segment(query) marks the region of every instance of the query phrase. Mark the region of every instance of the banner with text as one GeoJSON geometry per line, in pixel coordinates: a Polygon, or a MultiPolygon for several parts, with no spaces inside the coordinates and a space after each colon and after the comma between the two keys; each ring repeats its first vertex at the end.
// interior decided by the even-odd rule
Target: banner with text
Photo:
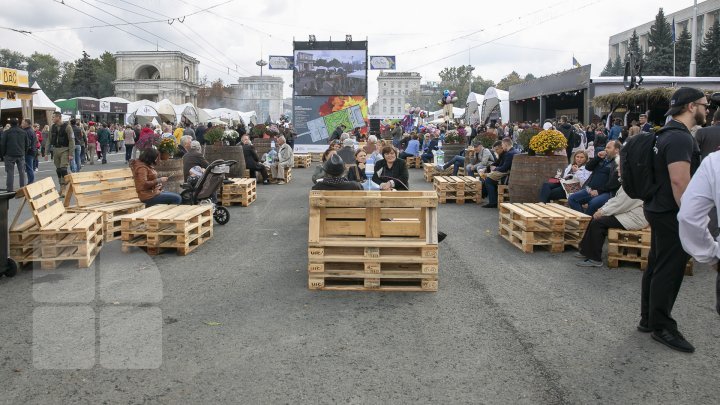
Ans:
{"type": "Polygon", "coordinates": [[[396,56],[370,56],[369,59],[370,70],[396,70],[396,56]]]}
{"type": "Polygon", "coordinates": [[[268,68],[272,70],[294,70],[294,56],[269,56],[269,63],[268,68]]]}

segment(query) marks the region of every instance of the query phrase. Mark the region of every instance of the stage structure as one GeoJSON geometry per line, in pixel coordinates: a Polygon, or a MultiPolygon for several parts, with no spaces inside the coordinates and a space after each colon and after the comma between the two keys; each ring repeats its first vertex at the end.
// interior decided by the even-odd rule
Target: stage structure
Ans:
{"type": "Polygon", "coordinates": [[[338,126],[345,125],[347,133],[356,128],[360,128],[362,133],[366,133],[368,125],[368,64],[367,41],[353,41],[351,36],[346,36],[346,41],[317,41],[311,35],[309,41],[294,41],[293,108],[293,124],[298,136],[295,142],[295,151],[300,152],[320,152],[327,149],[328,138],[338,126]]]}

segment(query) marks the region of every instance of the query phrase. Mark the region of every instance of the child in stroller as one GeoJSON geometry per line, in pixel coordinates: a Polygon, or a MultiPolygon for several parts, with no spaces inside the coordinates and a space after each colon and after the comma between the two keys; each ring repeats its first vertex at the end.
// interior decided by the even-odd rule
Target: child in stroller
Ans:
{"type": "Polygon", "coordinates": [[[206,168],[200,177],[194,176],[190,176],[187,182],[182,185],[183,190],[181,193],[183,204],[191,205],[202,204],[213,204],[213,217],[218,224],[223,225],[229,222],[230,216],[229,211],[224,207],[218,204],[216,195],[225,180],[225,173],[229,173],[230,166],[234,165],[238,161],[226,160],[215,160],[206,168]]]}

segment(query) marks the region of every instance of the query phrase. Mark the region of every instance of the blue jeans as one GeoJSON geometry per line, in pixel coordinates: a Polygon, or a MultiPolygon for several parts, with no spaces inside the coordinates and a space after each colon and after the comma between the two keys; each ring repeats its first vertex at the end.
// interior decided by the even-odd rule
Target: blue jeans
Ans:
{"type": "Polygon", "coordinates": [[[31,184],[34,183],[34,174],[35,160],[35,156],[27,155],[25,157],[26,170],[27,178],[27,184],[31,184]]]}
{"type": "Polygon", "coordinates": [[[131,159],[132,155],[133,147],[134,149],[134,144],[127,145],[126,143],[125,148],[125,161],[127,162],[131,159]]]}
{"type": "Polygon", "coordinates": [[[81,156],[82,146],[80,145],[75,145],[73,160],[71,163],[71,171],[74,172],[79,172],[81,168],[81,156]]]}
{"type": "Polygon", "coordinates": [[[568,196],[568,205],[573,209],[591,216],[600,208],[612,197],[610,193],[604,193],[600,194],[595,197],[590,196],[587,190],[582,190],[568,196]],[[582,204],[588,204],[587,210],[583,210],[582,204]]]}
{"type": "Polygon", "coordinates": [[[147,200],[143,201],[146,207],[150,207],[155,205],[164,204],[174,204],[178,205],[181,204],[182,200],[181,196],[179,194],[170,192],[161,192],[161,193],[147,200]]]}
{"type": "Polygon", "coordinates": [[[457,176],[460,167],[464,165],[465,160],[464,156],[456,155],[449,162],[445,163],[444,168],[444,169],[452,165],[454,166],[453,171],[453,176],[457,176]]]}

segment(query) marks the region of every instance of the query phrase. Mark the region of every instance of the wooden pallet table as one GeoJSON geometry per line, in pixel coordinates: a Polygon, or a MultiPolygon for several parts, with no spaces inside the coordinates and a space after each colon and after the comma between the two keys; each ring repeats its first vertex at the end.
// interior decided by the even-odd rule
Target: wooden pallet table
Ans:
{"type": "Polygon", "coordinates": [[[221,191],[221,196],[220,201],[222,206],[230,206],[236,204],[247,207],[256,200],[257,196],[256,187],[257,183],[257,179],[241,178],[231,178],[227,180],[234,182],[231,184],[223,184],[221,191]]]}
{"type": "Polygon", "coordinates": [[[445,203],[449,200],[453,200],[458,204],[463,204],[467,201],[474,201],[479,204],[481,201],[481,183],[477,178],[468,176],[434,176],[433,186],[438,195],[439,203],[445,203]]]}
{"type": "Polygon", "coordinates": [[[131,247],[139,247],[145,249],[149,255],[158,255],[164,250],[176,250],[178,255],[185,256],[213,237],[213,228],[212,205],[187,206],[183,205],[157,205],[122,217],[122,252],[129,252],[131,247]]]}
{"type": "Polygon", "coordinates": [[[422,168],[423,163],[421,157],[417,156],[406,157],[405,160],[408,169],[413,168],[422,168]]]}
{"type": "Polygon", "coordinates": [[[574,210],[560,204],[552,203],[544,204],[545,208],[561,215],[564,217],[564,245],[576,248],[574,249],[579,249],[579,245],[592,218],[592,217],[583,213],[574,210]]]}
{"type": "Polygon", "coordinates": [[[10,257],[23,266],[31,262],[40,262],[42,269],[54,269],[64,261],[77,261],[79,269],[89,267],[97,256],[103,244],[103,214],[98,212],[83,212],[71,213],[66,211],[51,178],[46,178],[17,191],[23,200],[10,227],[10,257]],[[32,217],[21,224],[17,223],[20,215],[27,204],[30,209],[32,217]]]}
{"type": "Polygon", "coordinates": [[[370,191],[366,192],[314,191],[310,195],[310,214],[308,242],[308,285],[310,289],[328,290],[375,291],[437,291],[438,285],[437,194],[433,192],[390,192],[370,191]]]}
{"type": "Polygon", "coordinates": [[[89,172],[81,172],[68,174],[65,179],[68,186],[64,201],[67,212],[98,212],[103,214],[104,232],[105,241],[120,239],[120,221],[114,218],[137,211],[145,208],[145,204],[139,200],[135,187],[132,171],[128,168],[104,170],[89,172]]]}
{"type": "Polygon", "coordinates": [[[444,170],[439,170],[435,164],[429,163],[423,163],[424,177],[426,182],[432,183],[435,176],[450,176],[452,173],[452,166],[444,170]]]}
{"type": "Polygon", "coordinates": [[[308,168],[310,167],[312,163],[312,159],[311,155],[307,154],[294,154],[294,167],[297,168],[308,168]]]}
{"type": "Polygon", "coordinates": [[[535,247],[544,247],[555,253],[562,252],[564,248],[564,216],[545,208],[543,204],[522,204],[500,203],[499,208],[499,232],[502,237],[526,253],[532,253],[535,247]]]}

